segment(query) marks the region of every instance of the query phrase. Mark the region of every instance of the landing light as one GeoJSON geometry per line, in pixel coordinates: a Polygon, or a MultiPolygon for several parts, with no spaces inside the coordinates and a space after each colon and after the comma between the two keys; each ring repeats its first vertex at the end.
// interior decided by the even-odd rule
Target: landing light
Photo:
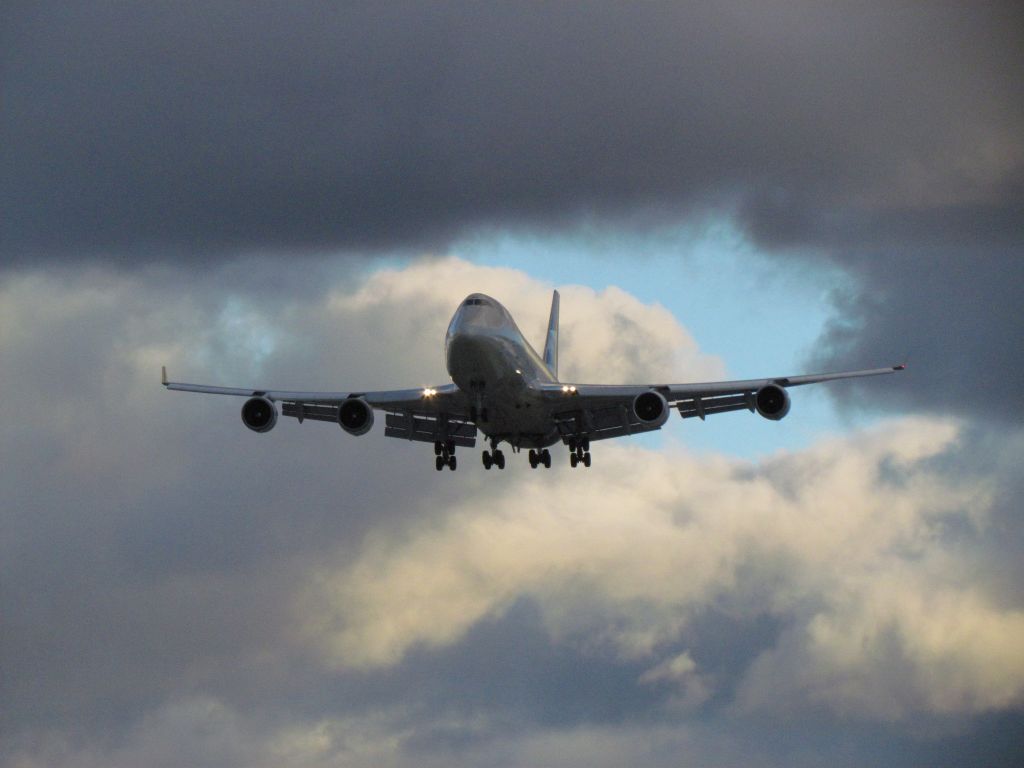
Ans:
{"type": "Polygon", "coordinates": [[[423,391],[423,396],[428,398],[437,395],[437,390],[433,388],[425,388],[423,391]]]}
{"type": "Polygon", "coordinates": [[[576,387],[572,385],[563,385],[561,390],[565,393],[576,393],[576,387]]]}

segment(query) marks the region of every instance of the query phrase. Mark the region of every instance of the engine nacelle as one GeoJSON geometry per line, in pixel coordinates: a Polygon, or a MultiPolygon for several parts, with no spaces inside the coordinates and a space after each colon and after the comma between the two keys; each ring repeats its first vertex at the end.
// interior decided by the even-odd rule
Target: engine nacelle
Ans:
{"type": "Polygon", "coordinates": [[[636,396],[633,402],[633,411],[636,417],[647,425],[655,427],[660,427],[666,423],[669,415],[669,409],[667,401],[662,394],[654,390],[649,390],[636,396]]]}
{"type": "Polygon", "coordinates": [[[786,416],[790,409],[790,399],[786,389],[775,384],[768,384],[758,390],[755,396],[755,406],[758,413],[763,417],[770,420],[780,420],[786,416]]]}
{"type": "Polygon", "coordinates": [[[373,408],[361,398],[351,397],[342,402],[339,408],[338,422],[342,429],[348,433],[357,436],[365,434],[372,428],[374,421],[373,408]]]}
{"type": "Polygon", "coordinates": [[[258,433],[268,432],[276,425],[278,416],[276,408],[270,400],[264,397],[253,397],[244,403],[241,410],[242,420],[246,427],[258,433]]]}

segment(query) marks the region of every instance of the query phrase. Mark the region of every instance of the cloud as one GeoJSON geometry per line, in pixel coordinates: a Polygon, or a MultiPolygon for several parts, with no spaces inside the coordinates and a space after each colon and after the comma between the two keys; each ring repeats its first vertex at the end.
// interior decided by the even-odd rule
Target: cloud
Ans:
{"type": "MultiPolygon", "coordinates": [[[[954,447],[958,429],[942,421],[904,420],[849,439],[827,441],[803,453],[775,457],[758,466],[663,452],[600,446],[600,474],[559,473],[542,486],[524,483],[515,493],[490,499],[483,510],[476,499],[455,505],[446,519],[370,538],[357,561],[321,571],[312,596],[301,607],[311,639],[340,667],[370,668],[395,664],[411,649],[456,644],[476,622],[500,614],[524,594],[537,601],[552,637],[570,642],[608,643],[623,658],[653,659],[686,636],[687,626],[701,611],[726,601],[750,620],[764,613],[782,618],[790,627],[780,647],[762,653],[744,684],[743,706],[775,711],[780,690],[790,702],[822,703],[866,717],[898,717],[917,712],[976,712],[1018,705],[1024,692],[1024,658],[1016,650],[1024,636],[1024,611],[1004,608],[966,580],[955,552],[942,543],[942,528],[955,524],[981,525],[991,500],[986,480],[949,482],[931,461],[954,447]]],[[[647,683],[692,671],[692,657],[677,654],[656,662],[641,680],[647,683]]]]}
{"type": "Polygon", "coordinates": [[[1013,404],[1024,396],[1024,355],[1007,340],[1024,335],[1024,318],[1018,310],[1024,276],[1018,226],[1017,243],[991,246],[908,245],[897,243],[864,249],[842,249],[837,257],[855,280],[856,290],[835,294],[837,314],[821,336],[811,364],[823,367],[873,365],[880,359],[902,360],[910,356],[906,385],[879,390],[841,385],[830,391],[839,399],[902,411],[906,409],[960,415],[982,420],[991,427],[1019,427],[1020,419],[1013,404]]]}
{"type": "MultiPolygon", "coordinates": [[[[371,435],[356,440],[327,425],[284,422],[269,435],[252,435],[238,423],[238,400],[164,392],[156,376],[163,362],[178,376],[217,383],[315,387],[408,385],[418,375],[443,376],[440,339],[456,301],[480,287],[508,304],[528,338],[542,338],[551,287],[519,271],[478,268],[456,259],[430,259],[361,277],[330,262],[310,262],[294,290],[266,290],[282,273],[277,264],[255,260],[202,276],[158,267],[126,274],[97,268],[7,274],[0,285],[0,612],[3,616],[0,765],[141,765],[184,760],[198,765],[481,764],[587,763],[598,751],[617,764],[648,755],[652,764],[676,764],[683,753],[705,763],[765,761],[791,765],[795,752],[827,753],[788,718],[818,718],[821,734],[850,739],[850,723],[911,756],[935,755],[914,733],[922,718],[949,718],[941,733],[977,734],[978,717],[1016,718],[1021,694],[1018,549],[1013,543],[1017,443],[947,418],[905,418],[754,463],[625,443],[595,446],[595,468],[575,473],[562,464],[539,476],[518,463],[504,473],[434,473],[426,448],[371,435]],[[758,730],[761,718],[792,738],[767,749],[758,730]],[[764,703],[782,680],[793,711],[764,703]]],[[[628,373],[608,352],[618,349],[640,377],[684,379],[718,375],[721,362],[703,353],[666,311],[616,290],[564,289],[565,365],[598,381],[628,373]]],[[[864,764],[859,740],[848,762],[864,764]]]]}
{"type": "Polygon", "coordinates": [[[1024,659],[1019,649],[1024,626],[1024,610],[1003,610],[971,589],[936,586],[936,581],[905,567],[892,567],[855,593],[836,595],[832,604],[809,619],[756,661],[738,699],[744,708],[771,708],[784,710],[801,701],[806,706],[827,704],[843,714],[871,714],[883,718],[900,718],[921,709],[941,714],[994,710],[1020,706],[1024,692],[1024,659]]]}
{"type": "MultiPolygon", "coordinates": [[[[375,275],[357,285],[323,270],[324,289],[289,300],[267,297],[252,283],[232,283],[232,269],[213,283],[162,270],[129,276],[94,270],[10,276],[1,285],[0,448],[5,469],[0,487],[6,534],[0,544],[6,617],[5,654],[31,661],[9,668],[5,686],[23,705],[0,708],[7,728],[32,720],[58,697],[67,716],[114,720],[171,692],[187,694],[193,687],[275,686],[289,655],[287,596],[299,589],[311,562],[347,549],[354,557],[368,531],[414,515],[428,518],[444,507],[447,494],[467,492],[461,485],[419,493],[422,482],[436,483],[428,450],[375,436],[357,442],[330,425],[283,423],[269,436],[253,436],[238,424],[238,400],[165,393],[157,381],[161,363],[182,379],[284,387],[405,386],[444,380],[442,337],[451,313],[471,287],[489,289],[513,308],[529,337],[542,339],[550,288],[517,271],[481,269],[451,258],[375,275]]],[[[720,368],[664,310],[618,293],[569,288],[566,295],[566,341],[580,374],[614,375],[601,358],[608,348],[623,349],[643,376],[712,375],[720,368]],[[579,332],[568,316],[570,308],[587,324],[579,332]]],[[[465,472],[469,488],[486,489],[483,479],[465,472]]],[[[267,280],[276,275],[273,266],[251,266],[267,280]]]]}
{"type": "Polygon", "coordinates": [[[957,211],[1019,209],[1021,169],[1018,11],[1012,7],[852,9],[783,2],[750,6],[592,3],[585,10],[552,4],[523,8],[455,3],[323,6],[311,3],[226,9],[197,5],[168,9],[113,6],[85,10],[61,4],[7,4],[0,145],[5,167],[0,192],[7,203],[0,236],[4,261],[94,258],[125,264],[171,257],[197,262],[248,252],[386,251],[395,248],[442,249],[461,233],[489,225],[557,226],[590,217],[638,226],[737,207],[760,240],[814,244],[813,227],[854,214],[926,212],[931,226],[957,211]]]}
{"type": "MultiPolygon", "coordinates": [[[[349,329],[355,335],[373,339],[383,349],[403,344],[423,353],[416,360],[396,357],[391,365],[406,370],[434,370],[432,382],[445,381],[441,339],[456,305],[467,294],[479,291],[492,295],[509,308],[528,341],[541,351],[546,331],[552,289],[518,270],[477,266],[457,258],[424,260],[401,270],[382,270],[373,274],[354,294],[336,292],[327,298],[326,312],[316,305],[301,320],[349,329]],[[418,309],[414,315],[407,311],[414,303],[418,309]]],[[[700,351],[690,333],[661,305],[646,305],[614,286],[598,291],[582,286],[559,286],[561,295],[560,352],[560,373],[564,381],[623,383],[708,379],[724,376],[724,366],[720,359],[700,351]]]]}
{"type": "Polygon", "coordinates": [[[300,725],[261,724],[257,718],[248,718],[223,702],[212,698],[199,696],[171,702],[141,720],[122,742],[111,745],[89,745],[85,749],[58,737],[42,738],[14,752],[10,765],[20,768],[101,768],[132,768],[173,763],[194,766],[250,766],[254,768],[286,765],[304,768],[317,768],[342,765],[394,764],[399,741],[383,732],[386,722],[378,718],[335,719],[300,725]]]}

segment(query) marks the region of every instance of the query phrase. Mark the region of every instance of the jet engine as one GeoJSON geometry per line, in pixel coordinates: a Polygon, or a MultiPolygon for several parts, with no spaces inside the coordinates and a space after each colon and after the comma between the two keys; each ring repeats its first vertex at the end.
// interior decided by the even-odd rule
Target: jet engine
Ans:
{"type": "Polygon", "coordinates": [[[246,427],[258,433],[269,432],[277,423],[277,411],[273,403],[265,397],[253,397],[244,403],[241,410],[241,417],[246,427]]]}
{"type": "Polygon", "coordinates": [[[755,406],[758,413],[763,417],[770,420],[780,420],[786,416],[790,409],[790,399],[786,390],[782,387],[775,384],[767,384],[757,391],[755,398],[755,406]]]}
{"type": "Polygon", "coordinates": [[[666,423],[669,415],[669,409],[667,401],[662,394],[654,390],[649,390],[636,396],[633,402],[633,411],[637,418],[649,426],[660,427],[666,423]]]}
{"type": "Polygon", "coordinates": [[[357,436],[365,434],[372,428],[374,421],[373,408],[361,398],[351,397],[342,402],[339,408],[338,422],[342,429],[348,433],[357,436]]]}

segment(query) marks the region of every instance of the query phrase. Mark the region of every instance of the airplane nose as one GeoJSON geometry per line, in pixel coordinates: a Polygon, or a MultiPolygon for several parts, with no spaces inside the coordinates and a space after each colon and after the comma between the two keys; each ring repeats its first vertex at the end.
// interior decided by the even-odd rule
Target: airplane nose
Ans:
{"type": "Polygon", "coordinates": [[[457,332],[449,337],[447,345],[447,365],[449,373],[459,386],[463,386],[472,378],[490,380],[496,378],[495,359],[500,357],[500,351],[504,345],[503,339],[484,325],[461,324],[457,332]]]}

